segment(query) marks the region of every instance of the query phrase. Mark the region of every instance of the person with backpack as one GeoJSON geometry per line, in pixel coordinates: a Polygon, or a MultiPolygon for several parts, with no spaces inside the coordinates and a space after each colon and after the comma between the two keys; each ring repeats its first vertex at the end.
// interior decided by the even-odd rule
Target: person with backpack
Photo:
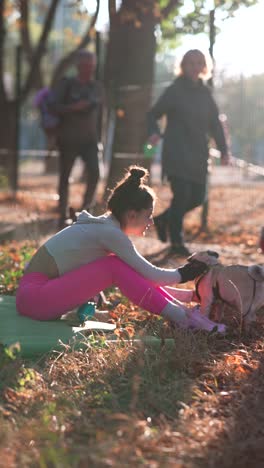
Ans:
{"type": "Polygon", "coordinates": [[[34,100],[34,106],[39,110],[40,118],[40,124],[45,134],[47,141],[47,146],[48,152],[56,148],[57,129],[59,124],[59,117],[54,113],[50,112],[50,106],[52,106],[53,98],[53,91],[48,87],[44,87],[39,90],[36,94],[34,100]]]}
{"type": "Polygon", "coordinates": [[[58,189],[59,197],[59,228],[63,227],[66,219],[69,187],[69,177],[75,161],[79,155],[82,159],[86,168],[84,170],[85,176],[86,187],[82,202],[81,209],[89,209],[94,197],[99,177],[98,142],[98,123],[103,97],[103,93],[102,84],[93,79],[96,66],[96,58],[94,54],[85,50],[80,50],[76,55],[76,59],[77,75],[71,78],[65,77],[58,81],[52,90],[52,101],[49,106],[49,110],[59,118],[59,123],[56,130],[57,134],[57,145],[59,153],[59,185],[58,189]]]}

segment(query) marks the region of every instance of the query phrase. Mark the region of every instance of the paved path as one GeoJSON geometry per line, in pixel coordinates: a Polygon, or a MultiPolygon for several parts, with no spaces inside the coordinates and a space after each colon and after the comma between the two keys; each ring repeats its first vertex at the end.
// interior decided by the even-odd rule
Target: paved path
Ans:
{"type": "MultiPolygon", "coordinates": [[[[44,164],[40,161],[31,162],[27,161],[21,167],[19,182],[18,198],[16,202],[5,194],[0,192],[0,217],[1,221],[0,230],[0,241],[12,239],[36,238],[42,232],[46,235],[56,230],[56,225],[58,217],[56,210],[58,199],[57,189],[58,181],[58,176],[53,174],[44,174],[44,164]],[[44,203],[47,203],[47,208],[43,209],[44,203]]],[[[242,169],[231,167],[219,167],[215,166],[210,176],[210,183],[214,185],[235,184],[239,185],[257,183],[257,179],[245,174],[242,169]]],[[[83,184],[79,183],[80,178],[82,171],[82,164],[80,159],[74,167],[71,178],[71,203],[74,207],[80,205],[83,188],[83,184]]],[[[151,173],[151,179],[154,184],[160,184],[160,166],[154,163],[151,173]]],[[[99,193],[103,191],[103,182],[99,187],[99,193]]],[[[264,183],[264,178],[259,178],[259,184],[264,183]]]]}

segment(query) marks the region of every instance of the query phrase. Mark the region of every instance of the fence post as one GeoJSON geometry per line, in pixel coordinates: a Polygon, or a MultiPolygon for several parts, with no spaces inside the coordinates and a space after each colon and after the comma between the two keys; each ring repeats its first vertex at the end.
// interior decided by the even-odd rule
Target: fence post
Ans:
{"type": "Polygon", "coordinates": [[[201,232],[205,232],[207,230],[208,226],[208,220],[209,202],[209,174],[207,174],[206,186],[206,190],[205,197],[202,208],[201,219],[201,232]]]}
{"type": "MultiPolygon", "coordinates": [[[[202,207],[201,220],[201,229],[202,233],[208,229],[208,223],[209,201],[209,174],[207,175],[206,188],[206,194],[204,202],[202,207]]],[[[212,61],[213,63],[214,61],[214,56],[213,52],[215,40],[215,9],[211,9],[209,13],[209,51],[212,61]]],[[[208,81],[209,86],[213,89],[213,75],[208,81]]]]}
{"type": "Polygon", "coordinates": [[[22,49],[20,44],[16,48],[16,58],[15,56],[16,64],[16,70],[15,93],[15,139],[13,153],[13,163],[11,168],[10,181],[10,185],[12,190],[15,195],[18,187],[18,173],[19,151],[19,147],[20,125],[20,116],[21,102],[20,98],[21,82],[21,61],[22,49]]]}

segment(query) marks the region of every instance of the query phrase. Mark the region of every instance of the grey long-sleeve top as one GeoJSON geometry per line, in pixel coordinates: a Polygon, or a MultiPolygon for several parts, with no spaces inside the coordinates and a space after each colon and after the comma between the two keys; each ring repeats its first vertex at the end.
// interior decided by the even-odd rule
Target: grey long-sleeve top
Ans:
{"type": "Polygon", "coordinates": [[[219,117],[219,111],[208,87],[200,80],[196,83],[184,76],[180,76],[168,87],[155,104],[148,114],[148,127],[149,135],[156,133],[160,133],[157,122],[164,114],[167,118],[167,124],[164,136],[162,156],[163,175],[174,176],[204,184],[206,178],[208,159],[208,150],[209,136],[214,139],[218,149],[222,154],[226,154],[227,150],[227,146],[222,126],[219,117]]]}
{"type": "Polygon", "coordinates": [[[126,234],[121,230],[119,222],[111,215],[107,214],[101,216],[95,217],[84,210],[79,216],[76,223],[60,231],[52,237],[44,244],[46,248],[55,261],[60,275],[100,258],[104,257],[110,254],[115,254],[122,260],[143,276],[158,285],[167,285],[179,283],[182,279],[178,269],[169,269],[159,268],[155,266],[142,257],[126,234]]]}

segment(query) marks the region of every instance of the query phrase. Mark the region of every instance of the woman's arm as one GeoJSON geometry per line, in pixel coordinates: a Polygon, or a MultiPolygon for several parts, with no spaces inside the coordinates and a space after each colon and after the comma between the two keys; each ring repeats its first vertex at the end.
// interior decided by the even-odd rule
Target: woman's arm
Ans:
{"type": "Polygon", "coordinates": [[[160,128],[157,122],[162,116],[167,114],[174,105],[175,107],[174,90],[173,92],[174,86],[170,85],[164,92],[160,97],[156,103],[147,114],[147,121],[149,140],[154,136],[157,143],[157,136],[161,136],[160,128]]]}
{"type": "Polygon", "coordinates": [[[49,104],[49,110],[59,116],[63,116],[63,115],[75,112],[80,112],[85,110],[94,105],[94,101],[90,101],[87,99],[79,99],[74,102],[67,102],[68,100],[69,94],[73,84],[73,80],[69,78],[62,78],[55,87],[52,91],[52,98],[49,104]]]}
{"type": "Polygon", "coordinates": [[[104,248],[116,255],[135,270],[156,284],[163,285],[177,283],[181,282],[181,276],[177,269],[165,269],[154,266],[143,257],[139,253],[130,239],[119,228],[114,228],[105,230],[103,239],[101,239],[104,248]]]}
{"type": "Polygon", "coordinates": [[[199,265],[195,265],[192,263],[187,263],[179,268],[173,269],[159,268],[149,262],[143,257],[140,254],[136,249],[134,245],[128,237],[118,228],[113,228],[109,229],[105,229],[103,238],[101,241],[105,249],[117,255],[122,260],[143,276],[158,285],[167,285],[186,282],[192,280],[197,276],[203,273],[205,268],[204,264],[199,265]]]}

